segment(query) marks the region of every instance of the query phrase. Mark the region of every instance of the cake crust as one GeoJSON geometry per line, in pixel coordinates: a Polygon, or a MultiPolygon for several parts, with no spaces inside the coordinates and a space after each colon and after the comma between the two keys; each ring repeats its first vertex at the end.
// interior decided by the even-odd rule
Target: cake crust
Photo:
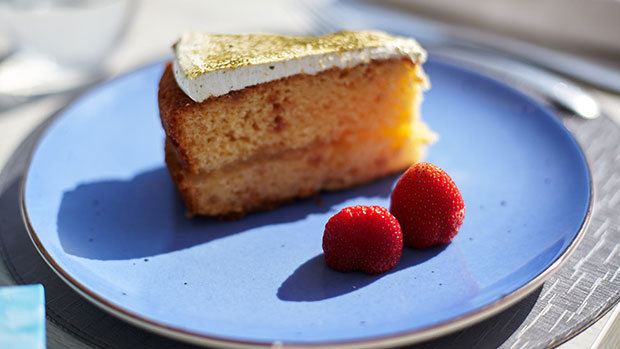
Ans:
{"type": "Polygon", "coordinates": [[[418,65],[407,59],[392,59],[362,64],[346,69],[334,68],[312,76],[301,74],[249,87],[197,103],[187,96],[177,85],[170,64],[167,65],[159,85],[159,104],[161,121],[166,133],[166,161],[173,180],[185,202],[188,215],[239,216],[252,211],[269,209],[297,198],[312,196],[322,190],[338,190],[361,184],[383,176],[401,171],[422,158],[426,146],[435,136],[419,119],[418,110],[425,78],[418,65]]]}

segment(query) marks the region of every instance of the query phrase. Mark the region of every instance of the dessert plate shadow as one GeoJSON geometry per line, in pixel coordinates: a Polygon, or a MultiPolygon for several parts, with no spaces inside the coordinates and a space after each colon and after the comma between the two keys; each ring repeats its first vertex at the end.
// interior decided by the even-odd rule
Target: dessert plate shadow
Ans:
{"type": "Polygon", "coordinates": [[[389,206],[389,196],[398,174],[350,190],[321,193],[319,199],[301,200],[271,211],[228,222],[205,218],[187,219],[165,167],[163,150],[164,138],[157,111],[157,86],[164,64],[151,65],[96,87],[63,109],[43,134],[31,157],[23,182],[22,203],[24,219],[33,242],[49,266],[76,291],[105,310],[133,324],[187,342],[225,347],[265,347],[280,343],[291,346],[366,347],[401,345],[433,338],[470,325],[503,310],[536,289],[575,246],[589,219],[592,199],[591,177],[583,152],[555,114],[505,84],[447,62],[430,60],[425,66],[433,87],[426,93],[422,111],[425,120],[441,137],[429,150],[427,160],[445,169],[460,187],[466,206],[466,219],[457,237],[449,245],[423,250],[405,248],[401,262],[391,271],[375,276],[331,271],[324,263],[321,246],[324,224],[342,207],[361,204],[389,206]]]}

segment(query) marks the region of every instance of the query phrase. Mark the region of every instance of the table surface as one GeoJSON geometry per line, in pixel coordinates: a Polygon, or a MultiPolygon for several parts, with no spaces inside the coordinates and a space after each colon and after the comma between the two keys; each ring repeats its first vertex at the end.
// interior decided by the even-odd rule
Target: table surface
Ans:
{"type": "MultiPolygon", "coordinates": [[[[151,0],[148,5],[141,3],[138,7],[128,33],[107,61],[107,66],[110,76],[114,76],[151,62],[170,56],[170,44],[175,41],[180,32],[190,29],[199,29],[217,32],[276,32],[297,34],[308,33],[311,29],[310,19],[302,15],[298,4],[280,0],[271,2],[267,11],[264,2],[243,2],[243,6],[235,6],[234,11],[230,11],[232,5],[228,2],[203,2],[188,0],[173,2],[162,0],[151,0]],[[210,14],[206,19],[204,13],[210,14]]],[[[72,95],[59,95],[51,97],[43,98],[6,111],[0,111],[0,170],[4,166],[26,136],[53,113],[68,103],[72,95]]],[[[579,348],[589,348],[610,318],[609,314],[584,331],[560,346],[564,349],[579,348]]],[[[63,347],[76,348],[85,346],[82,342],[48,320],[47,339],[49,348],[63,347]]],[[[620,96],[597,90],[590,90],[601,103],[603,110],[610,119],[620,125],[620,96]]],[[[0,285],[15,284],[3,263],[0,263],[0,285]]]]}

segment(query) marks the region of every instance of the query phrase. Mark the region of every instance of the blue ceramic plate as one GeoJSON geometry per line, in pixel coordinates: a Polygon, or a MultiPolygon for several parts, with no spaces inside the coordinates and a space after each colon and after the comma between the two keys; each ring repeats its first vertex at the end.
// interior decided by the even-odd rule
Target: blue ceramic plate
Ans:
{"type": "Polygon", "coordinates": [[[492,79],[446,63],[431,61],[425,65],[433,86],[426,96],[422,111],[425,119],[441,138],[430,150],[427,159],[448,171],[461,190],[468,212],[459,235],[448,245],[421,251],[405,248],[401,261],[392,271],[376,276],[331,271],[324,263],[321,246],[323,227],[329,217],[345,206],[363,204],[388,206],[391,189],[399,176],[385,178],[355,189],[321,194],[322,206],[313,199],[300,201],[269,212],[253,214],[233,223],[203,218],[187,219],[165,168],[163,150],[164,135],[159,121],[156,97],[157,85],[164,65],[158,64],[138,70],[90,91],[63,110],[45,132],[32,155],[23,190],[23,210],[32,239],[46,261],[72,287],[99,306],[128,321],[169,336],[198,343],[226,346],[283,344],[357,346],[396,345],[423,340],[461,328],[501,310],[530,293],[565,256],[578,239],[590,213],[591,183],[588,167],[579,146],[554,115],[520,93],[492,79]]]}

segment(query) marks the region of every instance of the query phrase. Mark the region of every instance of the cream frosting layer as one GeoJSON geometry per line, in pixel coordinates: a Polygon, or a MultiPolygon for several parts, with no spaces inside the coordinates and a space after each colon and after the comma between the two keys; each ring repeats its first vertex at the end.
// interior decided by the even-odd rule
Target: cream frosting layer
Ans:
{"type": "Polygon", "coordinates": [[[173,64],[173,72],[178,85],[193,101],[201,102],[210,97],[224,95],[228,92],[298,74],[315,74],[335,67],[344,68],[375,60],[398,58],[408,58],[417,64],[426,60],[426,53],[414,39],[396,36],[376,31],[344,31],[317,37],[296,37],[262,34],[230,35],[191,32],[183,34],[180,40],[174,45],[175,57],[173,64]]]}

